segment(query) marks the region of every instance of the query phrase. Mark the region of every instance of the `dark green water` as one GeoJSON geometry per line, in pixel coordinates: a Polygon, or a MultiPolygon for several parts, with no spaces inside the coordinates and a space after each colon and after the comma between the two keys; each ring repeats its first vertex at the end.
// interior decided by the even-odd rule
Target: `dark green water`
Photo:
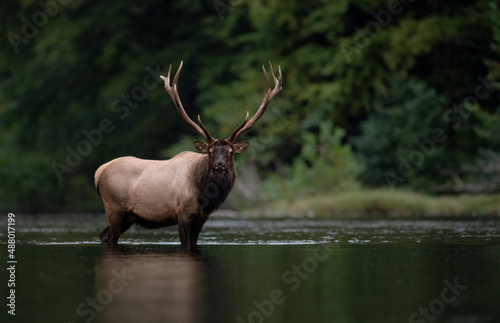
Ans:
{"type": "MultiPolygon", "coordinates": [[[[0,283],[4,303],[0,317],[1,322],[273,322],[451,322],[455,323],[500,322],[500,218],[434,219],[361,219],[339,220],[320,218],[290,218],[258,219],[213,217],[206,224],[200,238],[201,250],[196,255],[178,251],[178,235],[175,227],[151,231],[135,227],[123,236],[118,250],[110,250],[98,243],[98,234],[106,225],[105,215],[65,215],[25,216],[17,215],[16,220],[15,280],[16,316],[9,315],[6,299],[9,295],[7,271],[3,270],[0,283]]],[[[7,216],[2,214],[0,230],[3,268],[7,268],[7,216]]]]}

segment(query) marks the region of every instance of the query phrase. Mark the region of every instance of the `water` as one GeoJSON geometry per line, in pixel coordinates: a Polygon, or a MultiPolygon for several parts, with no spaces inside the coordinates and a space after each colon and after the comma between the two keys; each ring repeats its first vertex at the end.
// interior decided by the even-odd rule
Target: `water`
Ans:
{"type": "MultiPolygon", "coordinates": [[[[179,242],[176,227],[153,230],[133,228],[122,235],[119,249],[111,250],[99,244],[98,234],[106,225],[105,215],[42,215],[16,217],[16,317],[7,314],[8,307],[4,305],[0,314],[1,322],[262,322],[464,322],[500,322],[500,218],[441,218],[411,219],[369,218],[342,219],[285,217],[279,218],[212,217],[204,227],[199,242],[202,247],[199,253],[187,254],[178,249],[179,242]]],[[[0,218],[1,254],[7,255],[7,216],[0,218]]],[[[8,296],[7,273],[3,269],[0,282],[3,300],[8,296]]],[[[7,257],[1,256],[5,267],[7,257]]]]}

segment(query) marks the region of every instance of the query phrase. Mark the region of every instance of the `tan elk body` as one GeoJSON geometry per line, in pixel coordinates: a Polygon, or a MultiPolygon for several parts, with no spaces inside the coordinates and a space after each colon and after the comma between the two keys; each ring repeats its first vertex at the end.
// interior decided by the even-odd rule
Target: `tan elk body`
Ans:
{"type": "Polygon", "coordinates": [[[281,69],[279,67],[279,79],[272,72],[275,88],[271,91],[265,67],[263,67],[266,83],[266,90],[264,98],[256,114],[248,121],[248,111],[245,121],[235,129],[228,139],[214,139],[198,117],[199,126],[188,117],[182,105],[177,90],[177,82],[182,66],[182,61],[170,87],[170,68],[167,77],[161,76],[165,83],[165,88],[172,99],[181,118],[194,128],[207,142],[194,141],[195,148],[201,153],[185,151],[167,160],[146,160],[133,157],[123,157],[115,159],[99,167],[95,174],[95,185],[104,207],[110,225],[100,233],[101,242],[113,245],[117,243],[119,236],[135,223],[147,228],[154,228],[178,224],[181,243],[186,249],[194,249],[197,244],[198,235],[207,219],[224,201],[233,186],[236,175],[234,154],[242,152],[249,146],[248,142],[235,143],[236,139],[244,132],[251,128],[256,121],[261,117],[272,98],[281,91],[282,85],[281,69]]]}

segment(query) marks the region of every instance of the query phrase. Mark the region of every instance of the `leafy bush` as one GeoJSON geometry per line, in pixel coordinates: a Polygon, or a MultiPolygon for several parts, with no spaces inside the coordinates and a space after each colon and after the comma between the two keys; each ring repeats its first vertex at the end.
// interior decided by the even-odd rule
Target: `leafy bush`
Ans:
{"type": "Polygon", "coordinates": [[[341,143],[345,135],[345,130],[333,126],[331,122],[323,121],[320,125],[318,134],[309,131],[304,133],[301,139],[301,153],[293,161],[291,165],[282,167],[277,173],[272,173],[264,183],[264,194],[269,199],[293,199],[304,196],[320,193],[354,189],[359,186],[356,178],[361,169],[353,154],[349,145],[341,143]]]}
{"type": "Polygon", "coordinates": [[[354,174],[361,170],[345,142],[351,143],[366,166],[360,178],[369,185],[387,186],[384,173],[391,172],[404,179],[396,184],[426,187],[452,183],[450,175],[473,163],[479,151],[498,151],[498,122],[487,121],[498,117],[498,90],[476,109],[458,130],[448,128],[446,121],[439,122],[443,112],[475,92],[478,75],[488,78],[493,85],[500,80],[499,48],[500,36],[500,12],[497,4],[490,0],[448,2],[400,2],[396,14],[380,19],[380,13],[388,10],[388,2],[380,0],[306,1],[216,1],[188,0],[174,1],[146,0],[139,2],[80,0],[61,4],[59,12],[40,27],[32,18],[43,12],[43,1],[4,2],[0,13],[4,35],[0,41],[0,106],[0,175],[4,182],[0,189],[0,210],[33,212],[64,211],[103,211],[91,180],[99,165],[119,156],[132,155],[143,158],[167,158],[185,149],[193,150],[192,143],[183,135],[193,135],[192,129],[180,120],[161,83],[160,74],[166,74],[171,62],[175,71],[181,59],[186,63],[179,81],[179,92],[188,114],[195,120],[198,113],[214,136],[225,138],[243,119],[246,110],[253,114],[261,101],[264,82],[260,66],[270,60],[283,71],[283,91],[273,102],[256,127],[244,135],[253,142],[248,151],[238,158],[239,170],[252,181],[240,166],[253,163],[261,176],[276,171],[266,183],[269,194],[294,197],[320,191],[355,186],[354,174]],[[115,130],[105,136],[71,173],[64,173],[62,183],[51,167],[53,162],[64,163],[67,146],[74,148],[85,138],[82,131],[95,129],[105,117],[111,119],[115,130]],[[427,139],[437,127],[447,130],[448,141],[436,147],[432,155],[403,177],[398,170],[401,155],[406,158],[416,149],[415,140],[427,139]],[[322,123],[340,126],[347,131],[345,136],[334,127],[322,123]],[[478,111],[487,112],[482,120],[478,111]],[[402,78],[391,83],[396,74],[402,78]]]}
{"type": "Polygon", "coordinates": [[[352,140],[357,154],[364,166],[364,170],[360,177],[363,182],[372,186],[400,186],[412,185],[417,186],[430,177],[438,175],[439,169],[443,165],[438,162],[442,157],[444,139],[446,135],[441,118],[445,99],[424,83],[415,79],[411,79],[406,82],[396,81],[384,89],[378,100],[374,104],[374,110],[361,125],[361,134],[352,140]],[[433,130],[435,139],[439,142],[433,141],[433,130]]]}

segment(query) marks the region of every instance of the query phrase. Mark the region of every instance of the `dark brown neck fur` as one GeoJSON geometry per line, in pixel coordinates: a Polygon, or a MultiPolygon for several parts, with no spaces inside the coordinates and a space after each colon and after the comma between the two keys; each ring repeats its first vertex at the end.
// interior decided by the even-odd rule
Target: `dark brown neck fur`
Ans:
{"type": "Polygon", "coordinates": [[[233,186],[236,175],[235,165],[234,160],[231,161],[224,174],[216,174],[213,170],[210,164],[210,159],[207,154],[194,168],[194,178],[198,192],[198,202],[206,214],[209,214],[215,211],[225,200],[233,186]]]}

